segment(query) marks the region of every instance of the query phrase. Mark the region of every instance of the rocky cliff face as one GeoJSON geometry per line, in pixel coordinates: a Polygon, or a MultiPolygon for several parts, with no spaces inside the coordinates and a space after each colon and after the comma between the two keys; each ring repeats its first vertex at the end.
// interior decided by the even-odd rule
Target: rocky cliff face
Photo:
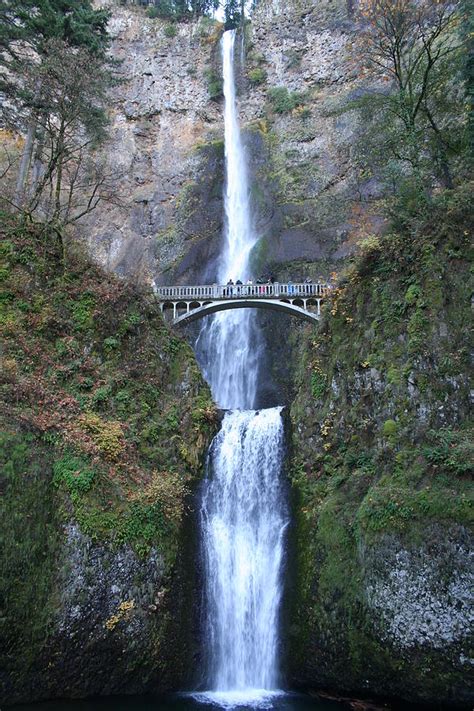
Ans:
{"type": "Polygon", "coordinates": [[[293,483],[296,500],[296,544],[298,552],[298,585],[293,589],[294,609],[291,645],[294,677],[299,683],[324,685],[426,702],[469,706],[474,695],[468,681],[472,622],[469,599],[472,586],[472,486],[469,476],[473,459],[469,420],[468,349],[463,325],[469,317],[470,297],[466,285],[468,219],[466,196],[462,191],[440,202],[430,223],[369,243],[329,302],[322,331],[307,333],[300,362],[299,391],[291,409],[294,431],[293,483]]]}
{"type": "MultiPolygon", "coordinates": [[[[222,231],[223,147],[222,100],[219,96],[220,59],[219,40],[223,28],[210,20],[172,25],[147,18],[139,8],[113,6],[113,55],[122,61],[120,70],[125,82],[114,91],[111,136],[106,152],[109,164],[117,179],[117,193],[123,199],[123,207],[101,206],[87,224],[90,248],[100,263],[120,273],[134,273],[147,282],[154,276],[161,283],[211,280],[222,231]]],[[[371,206],[380,193],[376,179],[360,179],[350,157],[358,128],[353,115],[337,116],[330,112],[355,88],[356,70],[348,59],[354,28],[344,4],[290,2],[283,5],[261,1],[247,29],[243,53],[238,64],[241,115],[253,177],[252,194],[256,227],[261,239],[254,254],[255,273],[273,270],[283,277],[326,273],[351,251],[353,241],[358,237],[361,214],[376,229],[378,223],[371,206]],[[284,90],[277,104],[273,93],[284,90]]]]}
{"type": "MultiPolygon", "coordinates": [[[[218,104],[210,100],[204,72],[212,71],[216,28],[205,20],[196,23],[175,25],[176,36],[167,36],[167,24],[159,20],[148,19],[144,10],[131,7],[114,7],[110,28],[113,39],[112,54],[121,64],[119,70],[123,82],[112,94],[113,105],[109,142],[105,149],[108,166],[117,178],[117,194],[121,202],[119,206],[104,206],[93,215],[87,226],[89,244],[93,254],[107,268],[123,274],[135,274],[145,281],[150,280],[151,275],[169,269],[186,251],[186,241],[193,238],[193,230],[179,220],[180,204],[189,194],[189,188],[205,170],[198,146],[220,119],[218,104]]],[[[210,202],[207,195],[201,200],[201,208],[210,202]]]]}

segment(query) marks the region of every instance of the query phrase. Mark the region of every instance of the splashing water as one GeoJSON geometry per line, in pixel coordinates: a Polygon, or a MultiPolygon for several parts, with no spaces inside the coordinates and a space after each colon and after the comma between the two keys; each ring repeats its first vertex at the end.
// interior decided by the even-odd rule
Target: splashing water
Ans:
{"type": "Polygon", "coordinates": [[[207,592],[206,640],[212,653],[209,660],[209,675],[217,691],[255,697],[276,688],[278,683],[278,612],[281,596],[281,565],[287,516],[281,481],[281,466],[283,450],[283,427],[280,407],[257,411],[234,411],[226,414],[220,431],[213,443],[210,453],[210,477],[204,488],[201,511],[201,521],[207,592]]]}

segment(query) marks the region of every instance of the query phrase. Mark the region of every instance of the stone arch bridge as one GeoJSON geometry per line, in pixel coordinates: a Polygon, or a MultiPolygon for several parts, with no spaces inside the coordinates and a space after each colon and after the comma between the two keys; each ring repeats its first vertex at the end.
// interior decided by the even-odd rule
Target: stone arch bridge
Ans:
{"type": "Polygon", "coordinates": [[[279,311],[313,322],[320,320],[321,305],[330,288],[329,284],[319,283],[280,283],[228,285],[174,286],[155,286],[154,291],[160,303],[160,307],[166,320],[170,320],[175,325],[189,323],[216,312],[240,308],[261,308],[279,311]]]}

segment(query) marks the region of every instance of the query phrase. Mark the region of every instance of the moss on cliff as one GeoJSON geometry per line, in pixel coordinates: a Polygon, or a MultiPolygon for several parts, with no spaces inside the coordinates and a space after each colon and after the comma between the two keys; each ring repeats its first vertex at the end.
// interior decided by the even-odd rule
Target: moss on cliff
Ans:
{"type": "MultiPolygon", "coordinates": [[[[160,648],[174,624],[164,606],[159,589],[172,589],[174,598],[183,598],[173,581],[190,491],[201,475],[204,452],[215,428],[216,412],[189,345],[166,327],[153,294],[105,273],[71,254],[64,266],[54,236],[5,217],[1,257],[1,327],[4,344],[2,355],[2,518],[0,630],[3,668],[7,670],[6,698],[28,698],[60,693],[62,673],[65,693],[98,693],[102,688],[92,674],[86,685],[83,673],[58,671],[55,660],[60,647],[65,660],[76,642],[65,643],[66,629],[59,630],[58,620],[69,614],[64,582],[77,575],[91,576],[91,582],[75,592],[71,604],[84,605],[107,574],[103,565],[131,570],[135,579],[119,581],[116,595],[101,587],[96,609],[87,609],[75,636],[88,635],[88,660],[82,660],[83,670],[94,661],[93,646],[103,634],[110,635],[109,647],[133,643],[133,631],[148,616],[147,641],[126,665],[142,665],[143,680],[162,671],[172,657],[171,647],[167,659],[161,658],[160,648]],[[136,591],[137,604],[126,610],[116,625],[105,629],[100,617],[121,602],[119,588],[136,591]],[[48,660],[52,661],[42,681],[34,677],[48,660]],[[133,624],[127,643],[122,638],[124,624],[133,624]],[[153,614],[159,595],[160,616],[153,614]],[[79,556],[72,572],[70,556],[79,556]],[[66,541],[73,537],[82,552],[66,541]]],[[[125,667],[118,663],[107,683],[113,689],[125,667]]],[[[183,667],[183,660],[172,662],[176,670],[183,667]]],[[[105,653],[105,669],[110,661],[105,653]]]]}
{"type": "Polygon", "coordinates": [[[308,330],[301,351],[298,392],[291,411],[294,429],[293,483],[296,493],[298,580],[294,590],[293,673],[298,682],[329,685],[447,703],[468,703],[469,694],[464,675],[465,631],[446,633],[450,620],[464,620],[465,560],[454,552],[468,549],[468,530],[472,523],[472,431],[468,419],[468,338],[465,328],[469,318],[469,190],[462,189],[438,196],[430,218],[404,226],[396,233],[367,240],[325,305],[325,319],[319,331],[308,330]]]}

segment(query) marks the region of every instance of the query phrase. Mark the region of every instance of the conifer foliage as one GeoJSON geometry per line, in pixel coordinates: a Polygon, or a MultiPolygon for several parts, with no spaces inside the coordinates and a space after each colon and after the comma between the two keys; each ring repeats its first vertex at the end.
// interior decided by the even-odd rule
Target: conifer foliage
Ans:
{"type": "Polygon", "coordinates": [[[39,213],[42,219],[66,225],[94,207],[100,190],[96,185],[97,181],[103,186],[104,181],[90,172],[89,149],[104,137],[106,124],[105,103],[106,90],[113,80],[113,67],[107,58],[109,39],[107,32],[108,11],[94,9],[90,0],[0,0],[0,91],[4,98],[0,115],[3,125],[14,132],[27,134],[17,169],[17,178],[13,204],[30,215],[39,213]],[[81,200],[77,204],[76,197],[79,186],[82,190],[81,200]]]}

